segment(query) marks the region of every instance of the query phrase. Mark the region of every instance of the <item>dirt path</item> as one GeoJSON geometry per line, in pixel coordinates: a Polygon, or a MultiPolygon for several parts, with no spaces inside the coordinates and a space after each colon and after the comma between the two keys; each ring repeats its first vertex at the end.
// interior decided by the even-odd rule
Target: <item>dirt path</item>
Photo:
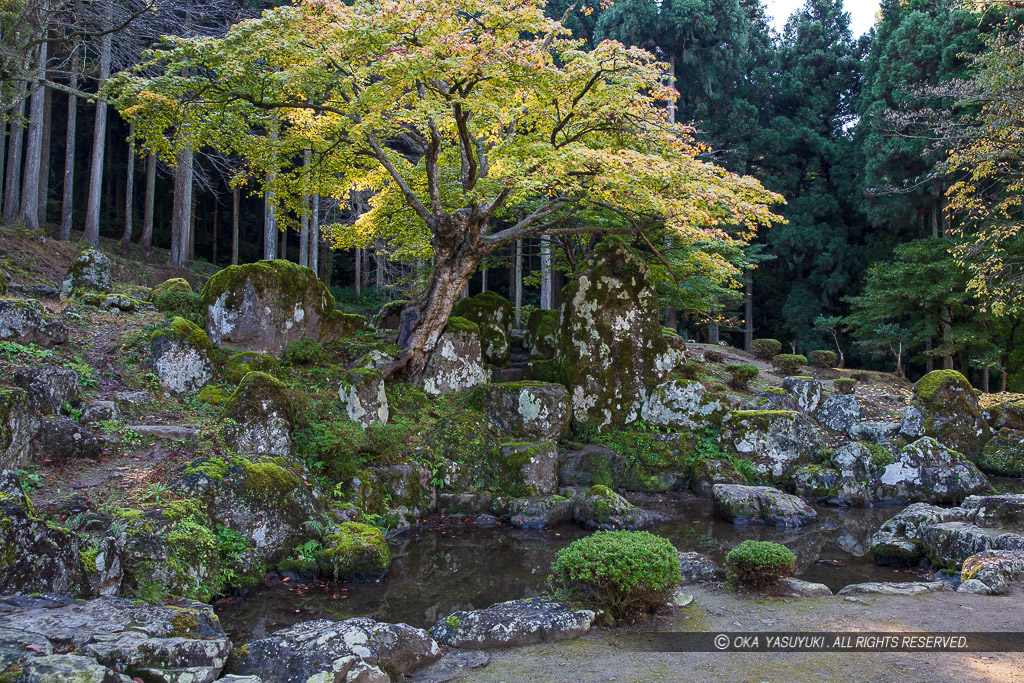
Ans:
{"type": "Polygon", "coordinates": [[[760,601],[728,593],[694,589],[694,603],[648,625],[617,630],[595,629],[586,637],[573,641],[493,653],[490,666],[468,673],[463,680],[476,682],[551,681],[603,681],[638,682],[646,681],[829,682],[853,683],[883,681],[1024,681],[1024,653],[917,654],[895,653],[657,653],[629,651],[623,647],[624,636],[650,629],[680,631],[933,631],[942,632],[987,631],[1019,631],[1024,651],[1024,593],[1004,598],[947,593],[936,593],[914,597],[859,596],[865,604],[849,602],[839,597],[760,601]]]}

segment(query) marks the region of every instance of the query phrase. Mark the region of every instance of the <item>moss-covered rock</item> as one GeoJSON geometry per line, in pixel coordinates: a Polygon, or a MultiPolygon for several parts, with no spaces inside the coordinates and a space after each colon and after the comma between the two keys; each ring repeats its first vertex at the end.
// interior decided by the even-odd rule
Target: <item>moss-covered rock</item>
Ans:
{"type": "Polygon", "coordinates": [[[455,316],[449,318],[446,326],[430,354],[423,371],[418,379],[418,383],[430,395],[438,395],[470,389],[487,381],[489,375],[483,366],[479,325],[463,318],[455,316]]]}
{"type": "Polygon", "coordinates": [[[878,564],[889,565],[914,565],[926,555],[922,542],[925,531],[932,525],[953,521],[964,521],[967,512],[961,508],[942,508],[926,503],[913,503],[882,524],[878,531],[872,536],[870,550],[878,564]]]}
{"type": "Polygon", "coordinates": [[[221,419],[225,422],[223,429],[226,440],[241,453],[267,453],[275,455],[289,455],[291,451],[291,435],[293,427],[292,405],[287,387],[280,381],[263,372],[250,372],[242,380],[221,411],[221,419]]]}
{"type": "Polygon", "coordinates": [[[34,343],[40,346],[47,347],[65,343],[68,339],[68,327],[56,316],[50,313],[35,299],[0,299],[0,341],[12,340],[22,344],[34,343]]]}
{"type": "Polygon", "coordinates": [[[111,292],[110,273],[110,259],[98,249],[89,248],[80,253],[78,257],[73,261],[66,274],[61,287],[60,298],[77,297],[76,292],[92,292],[104,294],[111,292]]]}
{"type": "Polygon", "coordinates": [[[329,576],[338,581],[368,581],[378,580],[386,575],[391,557],[386,541],[381,531],[375,527],[356,522],[347,522],[340,525],[338,532],[324,538],[324,549],[318,554],[317,564],[322,575],[329,576]]]}
{"type": "Polygon", "coordinates": [[[8,279],[6,273],[2,270],[0,270],[0,297],[6,296],[8,288],[8,279]]]}
{"type": "Polygon", "coordinates": [[[556,443],[549,441],[537,442],[511,442],[500,445],[493,450],[490,457],[492,486],[503,493],[513,497],[547,496],[555,493],[558,485],[558,455],[556,443]]]}
{"type": "Polygon", "coordinates": [[[983,411],[983,416],[994,431],[1005,428],[1018,431],[1024,431],[1024,401],[1016,402],[1005,402],[997,404],[988,408],[983,411]]]}
{"type": "Polygon", "coordinates": [[[382,330],[397,330],[400,326],[402,310],[408,306],[410,302],[409,300],[396,300],[384,304],[381,308],[370,320],[370,325],[375,328],[382,330]]]}
{"type": "Polygon", "coordinates": [[[593,256],[574,281],[565,288],[560,316],[560,340],[556,357],[570,393],[575,421],[588,421],[600,426],[628,424],[640,419],[642,408],[651,388],[662,382],[677,360],[677,352],[668,347],[661,332],[657,294],[648,268],[620,239],[606,238],[596,248],[593,256]]]}
{"type": "Polygon", "coordinates": [[[161,386],[164,390],[177,395],[197,392],[213,377],[213,367],[211,359],[214,349],[210,339],[202,329],[184,318],[176,317],[168,323],[152,331],[149,338],[149,349],[152,366],[161,386]]]}
{"type": "Polygon", "coordinates": [[[36,412],[30,409],[27,392],[23,389],[0,386],[0,470],[9,470],[23,469],[31,460],[31,442],[39,427],[39,418],[36,412]]]}
{"type": "Polygon", "coordinates": [[[603,446],[588,444],[569,444],[559,455],[559,485],[564,486],[583,486],[588,487],[598,484],[614,488],[621,488],[631,479],[630,464],[627,460],[613,450],[603,446]]]}
{"type": "Polygon", "coordinates": [[[71,296],[81,302],[104,311],[116,310],[126,313],[133,313],[150,306],[138,299],[122,294],[94,292],[82,289],[75,289],[71,296]]]}
{"type": "Polygon", "coordinates": [[[389,417],[389,407],[382,374],[379,370],[368,368],[355,368],[344,373],[341,378],[338,391],[340,400],[347,416],[356,423],[365,428],[373,424],[382,424],[387,422],[389,417]]]}
{"type": "Polygon", "coordinates": [[[480,330],[480,341],[483,360],[491,366],[504,366],[508,361],[511,348],[509,338],[497,324],[486,322],[478,323],[480,330]]]}
{"type": "Polygon", "coordinates": [[[483,389],[483,408],[488,420],[506,434],[546,440],[557,441],[566,436],[571,418],[570,405],[567,389],[562,385],[539,382],[511,382],[485,385],[483,389]]]}
{"type": "Polygon", "coordinates": [[[170,293],[175,292],[192,293],[193,289],[189,282],[183,278],[171,278],[153,287],[150,292],[150,300],[154,301],[161,296],[170,293]]]}
{"type": "Polygon", "coordinates": [[[559,344],[559,312],[554,310],[534,310],[528,318],[526,332],[523,343],[524,348],[529,352],[531,358],[535,360],[552,359],[556,354],[559,344]]]}
{"type": "Polygon", "coordinates": [[[1024,431],[1013,430],[1003,427],[984,447],[977,460],[977,466],[984,472],[1004,476],[1024,477],[1024,431]]]}
{"type": "Polygon", "coordinates": [[[722,446],[734,455],[751,461],[755,470],[768,481],[781,484],[788,472],[798,466],[812,462],[821,446],[821,438],[817,430],[805,416],[796,411],[733,411],[723,420],[720,439],[722,446]]]}
{"type": "Polygon", "coordinates": [[[280,355],[287,344],[303,337],[309,337],[321,342],[343,338],[366,326],[366,320],[360,316],[344,314],[336,310],[333,296],[312,270],[283,260],[273,260],[225,268],[209,279],[200,294],[207,309],[207,330],[214,345],[280,355]]]}
{"type": "Polygon", "coordinates": [[[822,397],[822,382],[810,377],[792,376],[783,379],[783,388],[792,395],[796,403],[796,409],[806,414],[813,414],[820,405],[822,397]]]}
{"type": "Polygon", "coordinates": [[[716,514],[737,525],[762,524],[787,527],[804,525],[817,520],[817,512],[801,499],[771,487],[717,484],[712,488],[716,514]]]}
{"type": "Polygon", "coordinates": [[[506,298],[493,291],[486,291],[477,295],[460,300],[454,305],[451,315],[467,319],[479,325],[488,324],[494,325],[507,337],[511,335],[514,319],[514,307],[506,298]]]}
{"type": "Polygon", "coordinates": [[[511,499],[509,503],[509,515],[512,526],[525,529],[536,529],[549,528],[573,521],[573,508],[571,500],[559,495],[511,499]]]}
{"type": "Polygon", "coordinates": [[[747,479],[727,458],[703,458],[696,461],[693,465],[691,476],[691,486],[695,494],[704,498],[712,498],[714,484],[734,484],[745,485],[749,483],[747,479]]]}
{"type": "Polygon", "coordinates": [[[886,503],[920,502],[957,504],[969,495],[987,492],[990,488],[989,482],[973,463],[960,454],[945,447],[931,437],[923,437],[901,449],[891,463],[872,473],[869,483],[872,497],[875,501],[886,503]]]}
{"type": "Polygon", "coordinates": [[[914,386],[912,403],[904,412],[901,432],[910,439],[929,436],[973,461],[977,458],[991,434],[971,385],[963,375],[953,370],[936,370],[925,375],[914,386]]]}
{"type": "Polygon", "coordinates": [[[819,423],[832,430],[845,433],[864,418],[864,412],[857,397],[852,394],[834,394],[823,401],[818,407],[814,414],[819,423]]]}
{"type": "Polygon", "coordinates": [[[572,496],[573,515],[576,522],[589,528],[607,530],[633,530],[645,528],[653,523],[653,518],[645,511],[635,506],[606,486],[595,485],[587,489],[578,491],[572,496]]]}
{"type": "Polygon", "coordinates": [[[223,376],[230,382],[237,385],[248,373],[256,371],[273,375],[280,370],[280,365],[276,358],[268,354],[246,351],[242,351],[231,356],[224,364],[221,370],[223,376]]]}
{"type": "Polygon", "coordinates": [[[736,398],[728,394],[708,392],[701,383],[694,380],[680,380],[676,379],[655,386],[643,406],[642,417],[649,424],[679,430],[690,430],[708,427],[717,427],[727,413],[736,408],[739,402],[736,398]]]}
{"type": "Polygon", "coordinates": [[[80,394],[79,375],[75,370],[54,365],[45,365],[16,368],[10,376],[10,382],[26,391],[29,408],[44,415],[53,415],[61,412],[65,403],[76,401],[80,394]]]}

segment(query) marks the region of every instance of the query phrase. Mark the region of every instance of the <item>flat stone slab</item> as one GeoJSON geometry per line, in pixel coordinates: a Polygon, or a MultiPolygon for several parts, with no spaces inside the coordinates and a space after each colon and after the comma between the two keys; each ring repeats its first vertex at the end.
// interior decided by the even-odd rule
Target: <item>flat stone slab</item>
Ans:
{"type": "Polygon", "coordinates": [[[156,438],[177,441],[196,439],[200,433],[197,427],[178,425],[130,425],[128,428],[142,436],[152,436],[156,438]]]}
{"type": "Polygon", "coordinates": [[[799,579],[787,578],[780,579],[779,584],[780,589],[788,596],[795,597],[829,597],[833,596],[833,592],[826,585],[819,583],[804,581],[799,579]]]}
{"type": "Polygon", "coordinates": [[[938,582],[872,582],[848,585],[839,590],[837,594],[841,596],[863,594],[893,595],[910,596],[939,591],[953,591],[952,585],[940,581],[938,582]]]}
{"type": "Polygon", "coordinates": [[[595,612],[588,610],[575,610],[567,603],[548,598],[532,598],[499,603],[480,610],[457,612],[438,622],[430,631],[430,635],[440,644],[458,648],[488,649],[510,647],[572,639],[583,635],[588,632],[596,616],[595,612]]]}
{"type": "Polygon", "coordinates": [[[445,683],[461,678],[466,671],[487,666],[490,662],[490,654],[482,650],[453,650],[443,655],[440,660],[412,674],[412,683],[445,683]]]}

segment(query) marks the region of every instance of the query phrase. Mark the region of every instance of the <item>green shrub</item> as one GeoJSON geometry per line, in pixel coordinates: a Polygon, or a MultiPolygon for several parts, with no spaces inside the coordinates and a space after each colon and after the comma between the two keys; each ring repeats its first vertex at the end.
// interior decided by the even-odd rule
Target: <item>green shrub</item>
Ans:
{"type": "Polygon", "coordinates": [[[322,346],[318,341],[304,336],[303,338],[290,342],[286,345],[284,353],[284,358],[286,362],[292,365],[309,365],[321,360],[323,357],[323,351],[322,346]]]}
{"type": "Polygon", "coordinates": [[[785,375],[788,376],[796,375],[807,363],[807,359],[804,355],[788,354],[778,354],[772,360],[772,365],[785,375]]]}
{"type": "Polygon", "coordinates": [[[200,327],[206,327],[206,309],[199,294],[189,291],[169,291],[154,296],[153,301],[154,307],[168,315],[169,318],[180,317],[186,319],[200,327]]]}
{"type": "Polygon", "coordinates": [[[755,366],[751,364],[732,364],[725,367],[730,374],[729,385],[733,388],[739,390],[745,390],[750,380],[754,379],[759,373],[759,369],[755,366]]]}
{"type": "Polygon", "coordinates": [[[553,593],[561,599],[582,603],[601,609],[613,620],[631,619],[667,601],[681,581],[681,571],[676,549],[668,540],[644,531],[611,531],[597,533],[575,541],[557,553],[549,580],[553,593]]]}
{"type": "Polygon", "coordinates": [[[833,381],[833,383],[837,392],[840,394],[854,394],[857,381],[851,378],[840,378],[833,381]]]}
{"type": "Polygon", "coordinates": [[[757,339],[752,341],[751,351],[757,358],[768,361],[780,353],[782,349],[782,344],[778,340],[772,339],[757,339]]]}
{"type": "Polygon", "coordinates": [[[739,585],[750,588],[761,589],[773,586],[781,578],[792,574],[795,568],[795,556],[786,546],[772,542],[746,540],[727,554],[726,561],[731,578],[739,585]]]}
{"type": "Polygon", "coordinates": [[[703,358],[705,362],[712,363],[720,363],[724,358],[723,354],[718,351],[714,350],[705,350],[703,354],[703,358]]]}
{"type": "Polygon", "coordinates": [[[678,372],[684,379],[692,380],[696,380],[701,369],[700,363],[688,362],[681,366],[678,372]]]}
{"type": "Polygon", "coordinates": [[[837,355],[835,352],[827,350],[815,350],[810,352],[808,356],[811,363],[813,365],[820,368],[829,368],[834,367],[837,361],[837,355]]]}
{"type": "Polygon", "coordinates": [[[336,417],[327,421],[316,421],[304,429],[297,430],[295,434],[296,452],[316,471],[322,471],[332,481],[347,481],[363,467],[364,459],[360,452],[365,446],[367,438],[361,427],[351,420],[340,417],[336,417]]]}

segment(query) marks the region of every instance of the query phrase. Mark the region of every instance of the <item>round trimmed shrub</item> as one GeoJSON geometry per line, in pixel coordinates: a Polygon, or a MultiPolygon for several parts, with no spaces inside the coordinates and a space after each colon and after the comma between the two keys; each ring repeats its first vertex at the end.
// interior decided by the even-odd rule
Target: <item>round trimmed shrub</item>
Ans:
{"type": "Polygon", "coordinates": [[[821,368],[829,368],[834,367],[837,361],[837,355],[835,352],[827,350],[815,350],[810,352],[808,356],[812,365],[821,368]]]}
{"type": "Polygon", "coordinates": [[[840,378],[833,381],[833,383],[838,394],[854,394],[857,381],[851,378],[840,378]]]}
{"type": "Polygon", "coordinates": [[[739,390],[745,390],[750,380],[758,376],[759,372],[759,368],[751,364],[734,364],[726,366],[726,370],[730,373],[729,385],[733,388],[739,390]]]}
{"type": "Polygon", "coordinates": [[[772,365],[778,369],[782,373],[787,376],[792,376],[797,374],[801,368],[807,365],[807,359],[804,355],[788,354],[778,354],[772,360],[772,365]]]}
{"type": "Polygon", "coordinates": [[[549,583],[555,596],[561,599],[582,603],[604,610],[607,617],[613,620],[631,619],[663,604],[671,597],[681,580],[681,569],[676,549],[668,540],[645,531],[603,531],[577,540],[558,552],[552,565],[549,583]]]}
{"type": "Polygon", "coordinates": [[[775,585],[779,579],[792,574],[795,568],[795,556],[786,546],[772,542],[746,540],[727,554],[726,561],[731,578],[741,586],[758,589],[768,588],[775,585]]]}
{"type": "Polygon", "coordinates": [[[758,358],[766,361],[770,360],[780,353],[782,349],[782,344],[778,340],[772,339],[756,339],[752,341],[751,352],[758,358]]]}

